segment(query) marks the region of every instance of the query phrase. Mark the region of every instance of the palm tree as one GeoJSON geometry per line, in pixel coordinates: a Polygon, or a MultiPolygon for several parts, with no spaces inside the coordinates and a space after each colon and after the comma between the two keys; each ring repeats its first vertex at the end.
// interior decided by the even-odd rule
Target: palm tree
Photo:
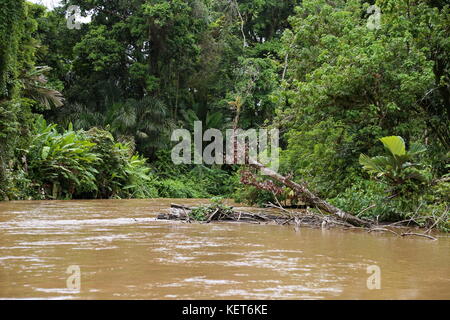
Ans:
{"type": "MultiPolygon", "coordinates": [[[[212,113],[208,112],[203,122],[203,130],[212,129],[212,128],[220,130],[224,128],[227,123],[226,122],[222,113],[218,111],[212,113]]],[[[193,130],[195,121],[203,121],[198,115],[195,109],[189,109],[186,111],[182,110],[182,115],[184,119],[187,124],[189,129],[193,130]]]]}
{"type": "Polygon", "coordinates": [[[152,154],[158,149],[167,145],[170,129],[174,128],[174,123],[170,118],[169,111],[166,105],[159,99],[147,96],[140,100],[130,99],[122,103],[114,104],[107,112],[105,118],[105,123],[109,124],[112,132],[118,135],[126,136],[134,138],[139,149],[147,155],[152,154]]]}
{"type": "Polygon", "coordinates": [[[133,99],[129,99],[125,101],[113,103],[105,112],[99,112],[79,104],[72,104],[65,107],[59,115],[59,118],[65,123],[72,122],[75,128],[82,128],[87,129],[97,126],[110,130],[118,140],[125,140],[137,146],[139,151],[150,157],[153,155],[156,150],[167,145],[169,136],[170,129],[174,127],[174,123],[170,118],[167,106],[159,99],[147,96],[139,100],[133,99]]]}
{"type": "Polygon", "coordinates": [[[59,91],[52,89],[47,86],[48,80],[45,74],[51,70],[51,68],[47,66],[36,66],[31,69],[26,71],[21,75],[20,80],[22,84],[23,88],[23,95],[38,102],[44,106],[48,109],[52,107],[62,107],[64,99],[62,95],[59,91]]]}

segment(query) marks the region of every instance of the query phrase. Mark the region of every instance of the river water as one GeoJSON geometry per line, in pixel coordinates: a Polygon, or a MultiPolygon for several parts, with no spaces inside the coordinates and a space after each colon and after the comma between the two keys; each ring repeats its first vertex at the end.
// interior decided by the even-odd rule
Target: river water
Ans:
{"type": "Polygon", "coordinates": [[[156,214],[165,211],[173,202],[188,205],[198,204],[206,200],[155,199],[151,200],[28,201],[0,203],[0,299],[30,298],[35,299],[450,299],[450,237],[441,234],[436,242],[421,238],[399,238],[391,234],[370,234],[360,231],[327,230],[303,228],[296,232],[292,227],[283,226],[230,223],[191,224],[180,222],[156,220],[156,214]],[[380,289],[368,289],[367,279],[378,275],[368,271],[368,266],[378,266],[380,273],[380,289]],[[80,288],[73,286],[79,278],[80,288]]]}

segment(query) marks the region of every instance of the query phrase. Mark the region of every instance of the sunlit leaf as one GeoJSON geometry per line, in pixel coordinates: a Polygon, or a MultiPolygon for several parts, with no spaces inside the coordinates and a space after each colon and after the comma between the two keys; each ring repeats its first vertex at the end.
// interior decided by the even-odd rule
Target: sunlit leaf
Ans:
{"type": "Polygon", "coordinates": [[[388,136],[390,137],[386,137],[380,138],[380,140],[384,145],[393,155],[398,156],[402,156],[406,154],[406,150],[405,143],[402,137],[398,136],[388,136]]]}

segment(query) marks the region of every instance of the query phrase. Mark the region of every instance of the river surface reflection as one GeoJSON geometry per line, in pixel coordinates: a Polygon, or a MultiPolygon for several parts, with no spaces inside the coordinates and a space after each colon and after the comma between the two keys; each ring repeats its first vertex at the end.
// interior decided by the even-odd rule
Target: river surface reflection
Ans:
{"type": "Polygon", "coordinates": [[[165,211],[173,202],[190,205],[207,201],[191,199],[154,199],[148,200],[38,201],[0,202],[0,299],[28,298],[39,299],[450,299],[450,238],[445,235],[438,236],[438,241],[416,238],[399,238],[391,234],[375,234],[358,231],[328,230],[301,228],[299,232],[285,226],[226,223],[199,224],[156,220],[156,214],[165,211]],[[371,265],[378,265],[381,271],[381,290],[367,289],[367,268],[371,265]],[[80,266],[80,291],[67,288],[66,281],[70,275],[66,273],[69,266],[80,266]]]}

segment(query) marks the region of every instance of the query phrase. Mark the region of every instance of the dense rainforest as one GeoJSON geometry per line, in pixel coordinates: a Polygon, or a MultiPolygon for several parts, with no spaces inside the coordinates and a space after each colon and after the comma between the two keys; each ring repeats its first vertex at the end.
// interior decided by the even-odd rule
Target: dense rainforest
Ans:
{"type": "MultiPolygon", "coordinates": [[[[64,0],[54,10],[22,0],[0,0],[0,200],[42,199],[147,198],[163,197],[198,198],[222,196],[253,204],[281,201],[295,202],[289,189],[278,195],[253,185],[244,185],[241,178],[252,168],[235,165],[173,165],[170,155],[172,131],[177,128],[193,129],[194,121],[201,121],[204,128],[229,129],[238,118],[239,128],[278,128],[280,132],[280,173],[306,185],[323,199],[355,215],[385,221],[412,220],[423,226],[438,226],[442,230],[449,230],[450,165],[450,6],[446,0],[119,0],[64,0]],[[73,28],[68,27],[69,6],[78,6],[82,15],[91,20],[73,28]],[[381,11],[374,17],[373,4],[381,11]]],[[[262,183],[268,178],[253,171],[254,178],[262,183]]]]}

